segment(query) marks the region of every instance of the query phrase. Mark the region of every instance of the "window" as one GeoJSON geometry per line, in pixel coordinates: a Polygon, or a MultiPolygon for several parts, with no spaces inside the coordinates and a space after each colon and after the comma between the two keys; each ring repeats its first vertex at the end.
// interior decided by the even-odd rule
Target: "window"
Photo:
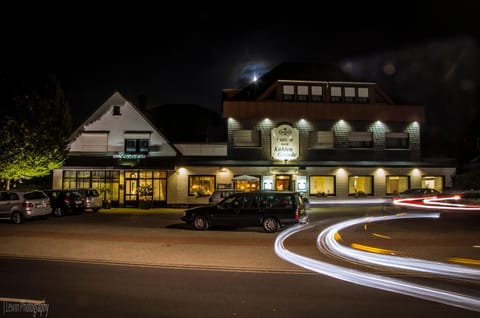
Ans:
{"type": "Polygon", "coordinates": [[[214,192],[215,188],[215,176],[205,175],[190,175],[188,181],[189,179],[188,186],[188,196],[210,196],[214,192]]]}
{"type": "Polygon", "coordinates": [[[358,196],[373,195],[373,176],[349,176],[348,179],[348,190],[349,188],[348,194],[351,196],[358,196]]]}
{"type": "Polygon", "coordinates": [[[332,103],[338,102],[342,102],[342,88],[340,87],[336,87],[334,86],[330,88],[330,99],[332,103]]]}
{"type": "Polygon", "coordinates": [[[390,149],[408,149],[409,147],[409,137],[408,133],[386,133],[385,138],[385,148],[390,149]]]}
{"type": "Polygon", "coordinates": [[[308,86],[299,86],[301,85],[297,86],[297,101],[308,102],[309,90],[308,86]]]}
{"type": "Polygon", "coordinates": [[[386,194],[388,195],[397,194],[406,190],[410,188],[410,180],[409,176],[386,176],[386,194]]]}
{"type": "Polygon", "coordinates": [[[356,95],[355,91],[355,87],[345,87],[344,90],[345,93],[344,102],[349,103],[354,103],[355,101],[355,97],[356,95]]]}
{"type": "Polygon", "coordinates": [[[373,140],[372,133],[370,132],[349,132],[348,139],[348,144],[349,148],[372,148],[373,146],[373,140]]]}
{"type": "Polygon", "coordinates": [[[125,152],[128,153],[148,153],[149,149],[149,140],[147,139],[125,139],[125,152]]]}
{"type": "Polygon", "coordinates": [[[294,99],[294,86],[292,85],[283,85],[283,100],[286,101],[293,101],[294,99]]]}
{"type": "Polygon", "coordinates": [[[314,131],[309,133],[309,148],[312,149],[329,149],[334,148],[334,135],[332,131],[314,131]]]}
{"type": "Polygon", "coordinates": [[[358,103],[368,103],[369,101],[369,97],[368,88],[364,87],[359,87],[358,90],[358,95],[357,99],[358,103]]]}
{"type": "Polygon", "coordinates": [[[237,131],[233,131],[233,143],[234,147],[258,147],[261,145],[260,140],[260,131],[254,130],[235,130],[237,131]]]}
{"type": "Polygon", "coordinates": [[[335,176],[310,176],[310,195],[318,196],[323,197],[330,196],[334,196],[336,195],[335,188],[335,176]]]}
{"type": "Polygon", "coordinates": [[[120,106],[116,105],[114,107],[113,105],[113,110],[112,112],[113,116],[120,116],[121,114],[120,110],[120,106]]]}
{"type": "Polygon", "coordinates": [[[444,177],[442,176],[422,176],[421,181],[421,187],[424,188],[432,188],[442,192],[444,187],[444,177]]]}
{"type": "Polygon", "coordinates": [[[321,86],[312,86],[311,89],[311,101],[314,102],[322,102],[323,100],[323,87],[321,86]]]}

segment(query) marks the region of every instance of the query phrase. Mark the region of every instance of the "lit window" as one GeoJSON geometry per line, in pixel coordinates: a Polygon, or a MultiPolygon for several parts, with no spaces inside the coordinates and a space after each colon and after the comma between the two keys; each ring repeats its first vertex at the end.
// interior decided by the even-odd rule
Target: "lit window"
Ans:
{"type": "Polygon", "coordinates": [[[342,88],[340,87],[336,87],[334,86],[330,88],[330,98],[331,102],[342,102],[342,88]]]}
{"type": "Polygon", "coordinates": [[[311,89],[311,101],[314,102],[322,102],[323,100],[323,87],[321,86],[312,86],[311,89]]]}
{"type": "Polygon", "coordinates": [[[283,100],[288,101],[293,101],[294,99],[294,86],[292,85],[283,85],[283,100]]]}
{"type": "Polygon", "coordinates": [[[188,186],[189,191],[188,194],[190,196],[210,196],[215,189],[215,176],[203,175],[190,175],[188,181],[189,179],[188,186]]]}
{"type": "Polygon", "coordinates": [[[386,194],[389,195],[397,194],[406,190],[410,188],[410,177],[408,176],[386,176],[386,194]]]}
{"type": "Polygon", "coordinates": [[[297,101],[301,101],[305,102],[308,101],[308,97],[309,93],[308,90],[308,86],[306,86],[300,85],[302,86],[297,86],[297,101]]]}
{"type": "Polygon", "coordinates": [[[358,94],[357,101],[360,103],[368,103],[369,101],[369,95],[368,88],[364,87],[360,87],[359,89],[358,87],[358,94]]]}
{"type": "Polygon", "coordinates": [[[348,179],[348,186],[349,192],[348,194],[352,196],[362,196],[373,195],[373,176],[349,176],[348,179]]]}
{"type": "Polygon", "coordinates": [[[334,196],[336,195],[335,188],[335,176],[310,176],[310,195],[322,197],[330,196],[334,196]]]}
{"type": "Polygon", "coordinates": [[[355,91],[355,87],[345,87],[344,90],[345,95],[344,98],[344,102],[348,103],[352,103],[355,102],[355,95],[356,97],[355,91]]]}

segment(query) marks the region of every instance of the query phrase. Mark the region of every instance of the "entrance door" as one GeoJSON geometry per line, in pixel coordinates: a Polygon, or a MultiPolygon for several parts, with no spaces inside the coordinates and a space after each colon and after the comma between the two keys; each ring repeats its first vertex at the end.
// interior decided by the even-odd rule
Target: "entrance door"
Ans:
{"type": "Polygon", "coordinates": [[[124,203],[125,207],[137,207],[138,205],[138,179],[136,178],[136,174],[132,174],[132,178],[125,178],[125,199],[124,203]]]}
{"type": "Polygon", "coordinates": [[[277,175],[275,179],[275,190],[280,190],[278,191],[286,190],[290,190],[290,187],[291,175],[277,175]]]}

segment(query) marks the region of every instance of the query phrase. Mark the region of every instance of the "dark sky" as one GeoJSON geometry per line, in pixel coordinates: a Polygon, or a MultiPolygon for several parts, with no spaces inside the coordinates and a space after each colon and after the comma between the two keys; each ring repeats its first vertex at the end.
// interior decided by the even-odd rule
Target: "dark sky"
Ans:
{"type": "Polygon", "coordinates": [[[457,1],[450,3],[431,1],[421,3],[405,1],[381,3],[375,5],[342,3],[336,6],[325,6],[323,2],[295,2],[288,4],[275,3],[261,8],[250,2],[226,3],[219,7],[192,7],[185,3],[171,8],[163,7],[161,3],[140,6],[115,4],[115,6],[100,8],[87,2],[77,6],[48,8],[44,7],[12,10],[1,23],[3,35],[3,67],[18,74],[28,74],[45,71],[55,73],[63,86],[71,106],[75,124],[80,123],[117,89],[136,103],[139,94],[147,95],[147,106],[175,103],[188,103],[197,104],[219,111],[221,90],[225,88],[241,88],[254,71],[260,74],[283,62],[301,62],[338,63],[360,79],[373,81],[410,103],[425,104],[432,109],[437,103],[446,99],[459,101],[457,94],[465,93],[465,89],[449,93],[447,97],[440,96],[445,87],[437,82],[454,67],[455,76],[450,77],[463,83],[469,95],[468,105],[477,103],[478,85],[478,41],[480,33],[479,8],[475,1],[457,1]]]}

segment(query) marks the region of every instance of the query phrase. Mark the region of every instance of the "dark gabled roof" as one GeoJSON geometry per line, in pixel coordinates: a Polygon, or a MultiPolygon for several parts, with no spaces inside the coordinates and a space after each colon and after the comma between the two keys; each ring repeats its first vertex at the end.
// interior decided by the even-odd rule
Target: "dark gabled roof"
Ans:
{"type": "Polygon", "coordinates": [[[335,64],[300,63],[298,62],[286,62],[279,65],[263,75],[256,81],[250,84],[241,90],[230,99],[233,100],[255,100],[274,83],[279,80],[317,81],[354,81],[354,79],[344,72],[335,64]]]}
{"type": "Polygon", "coordinates": [[[220,113],[214,111],[198,105],[192,104],[166,104],[160,106],[154,107],[147,110],[148,117],[151,121],[167,138],[171,143],[196,142],[227,142],[227,129],[225,120],[220,113]]]}

